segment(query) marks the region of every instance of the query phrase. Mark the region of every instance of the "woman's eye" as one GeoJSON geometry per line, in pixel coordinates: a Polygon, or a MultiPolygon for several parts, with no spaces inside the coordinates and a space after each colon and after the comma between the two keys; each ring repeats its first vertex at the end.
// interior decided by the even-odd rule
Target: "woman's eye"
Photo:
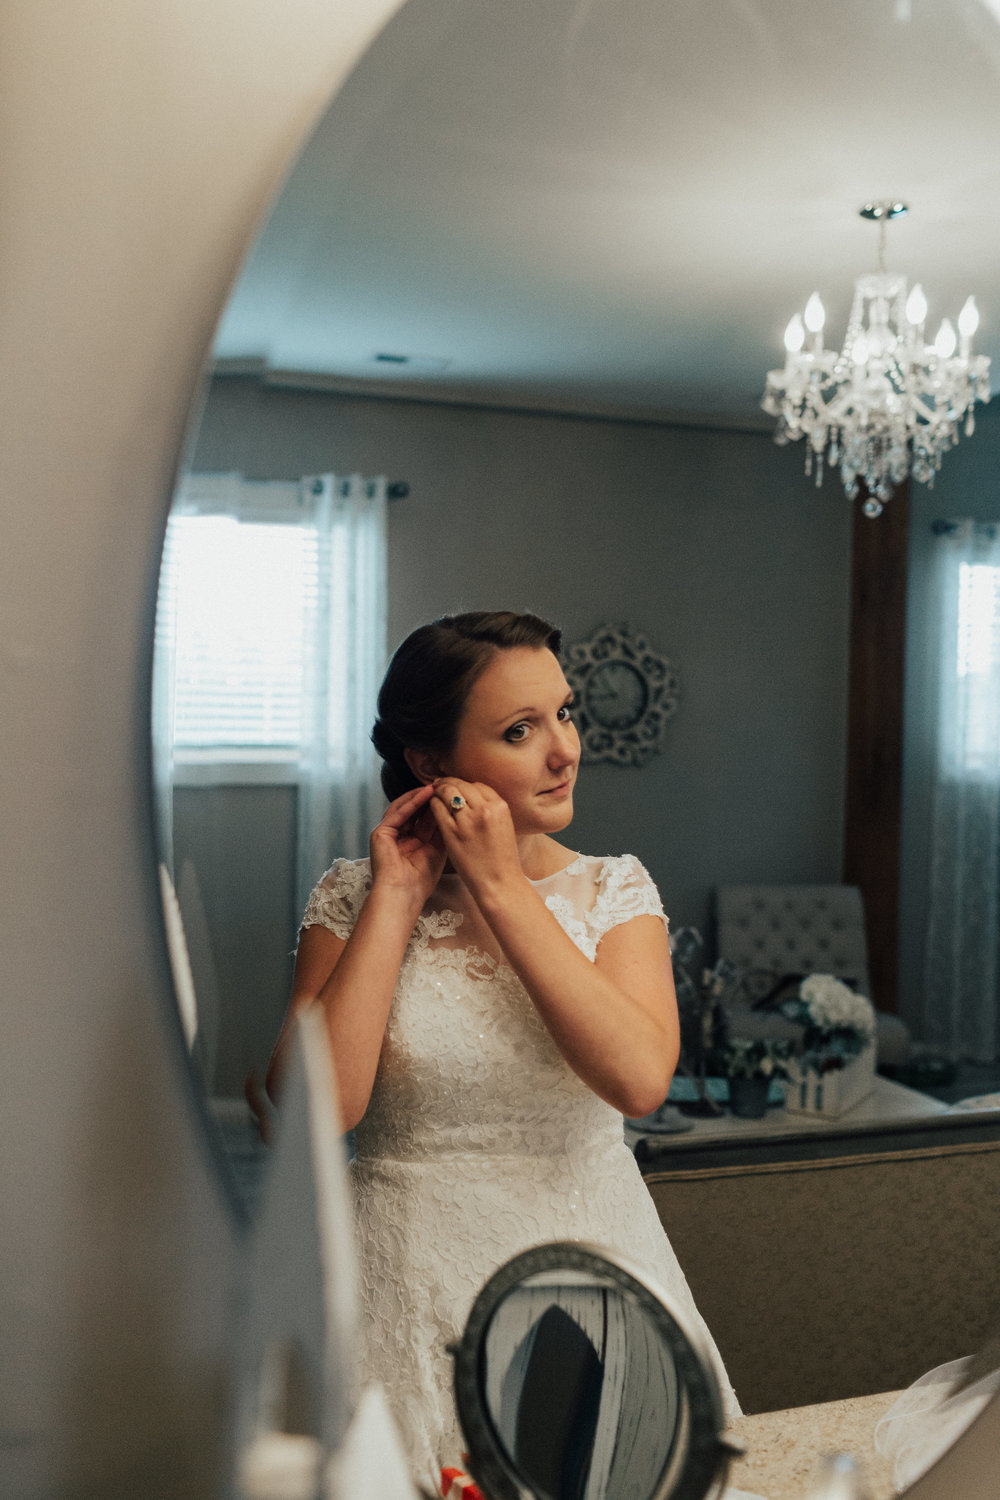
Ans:
{"type": "Polygon", "coordinates": [[[510,742],[518,742],[524,739],[528,731],[528,724],[521,722],[510,727],[505,733],[504,738],[510,742]]]}
{"type": "Polygon", "coordinates": [[[559,718],[563,721],[568,721],[572,719],[573,711],[573,705],[565,703],[559,711],[559,718]]]}

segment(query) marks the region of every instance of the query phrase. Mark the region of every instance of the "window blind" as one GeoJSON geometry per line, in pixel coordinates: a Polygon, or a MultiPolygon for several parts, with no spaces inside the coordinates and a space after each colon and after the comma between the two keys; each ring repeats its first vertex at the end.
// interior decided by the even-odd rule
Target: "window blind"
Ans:
{"type": "Polygon", "coordinates": [[[162,564],[157,629],[160,639],[169,640],[173,665],[173,751],[242,750],[296,753],[304,735],[306,672],[316,628],[318,588],[318,543],[315,525],[239,519],[232,516],[179,514],[170,518],[162,564]]]}

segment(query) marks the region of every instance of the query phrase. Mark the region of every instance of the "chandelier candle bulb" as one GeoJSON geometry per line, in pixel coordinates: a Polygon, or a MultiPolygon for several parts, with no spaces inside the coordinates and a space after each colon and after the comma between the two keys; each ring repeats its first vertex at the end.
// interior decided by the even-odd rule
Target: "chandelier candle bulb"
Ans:
{"type": "Polygon", "coordinates": [[[922,334],[923,327],[926,317],[928,308],[926,299],[921,284],[916,282],[910,292],[905,307],[906,317],[909,323],[922,334]]]}
{"type": "Polygon", "coordinates": [[[964,335],[971,338],[977,330],[979,323],[979,315],[977,306],[973,296],[969,296],[966,301],[959,316],[959,331],[964,335]]]}
{"type": "Polygon", "coordinates": [[[823,351],[823,340],[822,331],[825,324],[825,310],[818,294],[813,292],[807,302],[804,314],[804,325],[811,335],[812,352],[817,356],[821,355],[823,351]]]}
{"type": "Polygon", "coordinates": [[[979,325],[979,315],[977,306],[973,296],[969,296],[963,306],[958,319],[958,326],[960,337],[960,354],[963,359],[967,359],[971,351],[971,341],[979,325]]]}
{"type": "Polygon", "coordinates": [[[954,328],[949,319],[943,319],[934,343],[935,352],[943,359],[949,359],[954,355],[957,345],[957,340],[954,328]]]}
{"type": "Polygon", "coordinates": [[[821,482],[824,461],[837,467],[848,498],[854,500],[865,486],[864,514],[878,515],[896,487],[909,477],[930,486],[946,452],[973,429],[973,404],[990,400],[989,358],[971,354],[971,341],[980,321],[974,298],[969,296],[958,317],[958,336],[953,323],[945,318],[934,344],[925,344],[926,296],[918,283],[907,293],[906,277],[885,270],[884,240],[887,223],[906,212],[906,206],[896,200],[864,205],[862,216],[879,224],[879,271],[858,277],[841,351],[823,347],[825,312],[818,293],[810,295],[803,317],[796,313],[785,330],[785,368],[769,371],[762,407],[777,420],[775,439],[780,445],[806,437],[806,470],[821,482]]]}
{"type": "Polygon", "coordinates": [[[798,353],[802,349],[805,339],[805,330],[800,316],[797,312],[789,322],[785,330],[784,339],[785,349],[789,355],[798,353]]]}
{"type": "Polygon", "coordinates": [[[825,310],[818,294],[814,291],[809,298],[805,306],[804,320],[806,328],[813,333],[821,332],[825,324],[825,310]]]}

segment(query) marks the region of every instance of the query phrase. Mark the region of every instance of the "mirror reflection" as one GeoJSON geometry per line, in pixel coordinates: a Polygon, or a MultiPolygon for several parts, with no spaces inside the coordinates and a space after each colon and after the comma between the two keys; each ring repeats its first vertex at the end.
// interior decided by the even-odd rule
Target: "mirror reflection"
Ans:
{"type": "Polygon", "coordinates": [[[558,1500],[609,1494],[652,1495],[677,1440],[680,1420],[676,1371],[640,1311],[630,1306],[619,1292],[598,1286],[565,1288],[538,1285],[537,1279],[511,1293],[490,1324],[485,1351],[486,1407],[514,1463],[536,1493],[558,1500]]]}
{"type": "Polygon", "coordinates": [[[595,1248],[553,1244],[527,1253],[498,1269],[478,1297],[456,1356],[456,1398],[469,1447],[471,1470],[486,1493],[496,1498],[527,1493],[541,1500],[586,1500],[701,1495],[724,1473],[726,1451],[719,1442],[721,1406],[714,1373],[684,1329],[681,1318],[641,1281],[595,1248]]]}
{"type": "MultiPolygon", "coordinates": [[[[844,324],[853,276],[869,265],[872,243],[856,209],[873,191],[902,192],[912,207],[892,245],[903,269],[953,308],[974,290],[984,318],[977,345],[997,358],[1000,294],[992,264],[1000,155],[994,148],[997,29],[988,5],[866,5],[728,7],[549,4],[509,17],[476,0],[457,7],[411,0],[331,108],[254,251],[220,330],[207,402],[175,513],[230,527],[195,591],[215,604],[237,659],[276,662],[259,739],[216,721],[201,744],[170,731],[158,754],[165,856],[183,915],[199,1010],[196,1046],[217,1117],[254,1183],[243,1091],[248,1074],[262,1078],[285,1011],[305,894],[335,856],[361,857],[380,810],[364,748],[376,684],[389,651],[418,624],[452,608],[521,604],[561,623],[568,643],[586,640],[601,622],[628,622],[677,665],[682,693],[662,751],[640,770],[595,763],[581,780],[572,835],[576,848],[632,850],[651,873],[674,924],[710,934],[721,887],[842,884],[851,639],[851,512],[830,475],[818,491],[802,478],[800,455],[775,448],[756,406],[790,312],[819,284],[832,323],[844,324]],[[310,595],[324,518],[354,498],[382,507],[382,586],[358,647],[357,564],[340,577],[331,615],[298,655],[306,677],[323,658],[322,687],[291,731],[281,652],[310,595]],[[245,606],[234,594],[236,536],[258,528],[262,552],[245,576],[248,600],[275,606],[258,640],[228,630],[245,606]],[[294,532],[299,574],[285,574],[284,546],[294,532]]],[[[934,519],[957,516],[996,521],[991,479],[1000,413],[991,405],[945,464],[933,491],[912,487],[904,582],[893,586],[906,649],[895,993],[871,996],[939,1057],[956,1045],[980,1061],[963,1092],[992,1092],[996,1006],[988,999],[979,1036],[954,1044],[927,981],[938,627],[934,519]]],[[[239,675],[228,657],[214,671],[227,689],[239,675]]]]}
{"type": "Polygon", "coordinates": [[[342,1127],[355,1133],[352,1183],[367,1375],[384,1387],[414,1473],[432,1480],[460,1456],[446,1350],[464,1322],[473,1293],[504,1259],[544,1240],[592,1239],[630,1256],[681,1305],[717,1364],[729,1416],[741,1410],[623,1135],[622,1115],[643,1113],[664,1098],[676,1063],[678,1027],[666,925],[655,885],[634,855],[584,855],[567,843],[582,759],[572,691],[561,665],[559,629],[530,612],[478,611],[440,617],[412,631],[393,654],[378,693],[373,737],[388,805],[371,835],[369,858],[335,861],[310,894],[298,947],[289,1013],[268,1069],[267,1090],[280,1104],[299,1015],[319,1012],[332,1063],[342,1127]]]}

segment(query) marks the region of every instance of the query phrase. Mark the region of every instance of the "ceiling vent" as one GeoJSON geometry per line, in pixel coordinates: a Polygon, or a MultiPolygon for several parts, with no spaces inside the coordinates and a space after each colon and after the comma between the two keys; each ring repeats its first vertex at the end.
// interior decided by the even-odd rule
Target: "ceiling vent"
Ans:
{"type": "Polygon", "coordinates": [[[382,368],[384,373],[405,370],[409,372],[439,372],[448,368],[453,362],[449,359],[423,355],[386,352],[377,352],[372,357],[374,363],[382,368]]]}

